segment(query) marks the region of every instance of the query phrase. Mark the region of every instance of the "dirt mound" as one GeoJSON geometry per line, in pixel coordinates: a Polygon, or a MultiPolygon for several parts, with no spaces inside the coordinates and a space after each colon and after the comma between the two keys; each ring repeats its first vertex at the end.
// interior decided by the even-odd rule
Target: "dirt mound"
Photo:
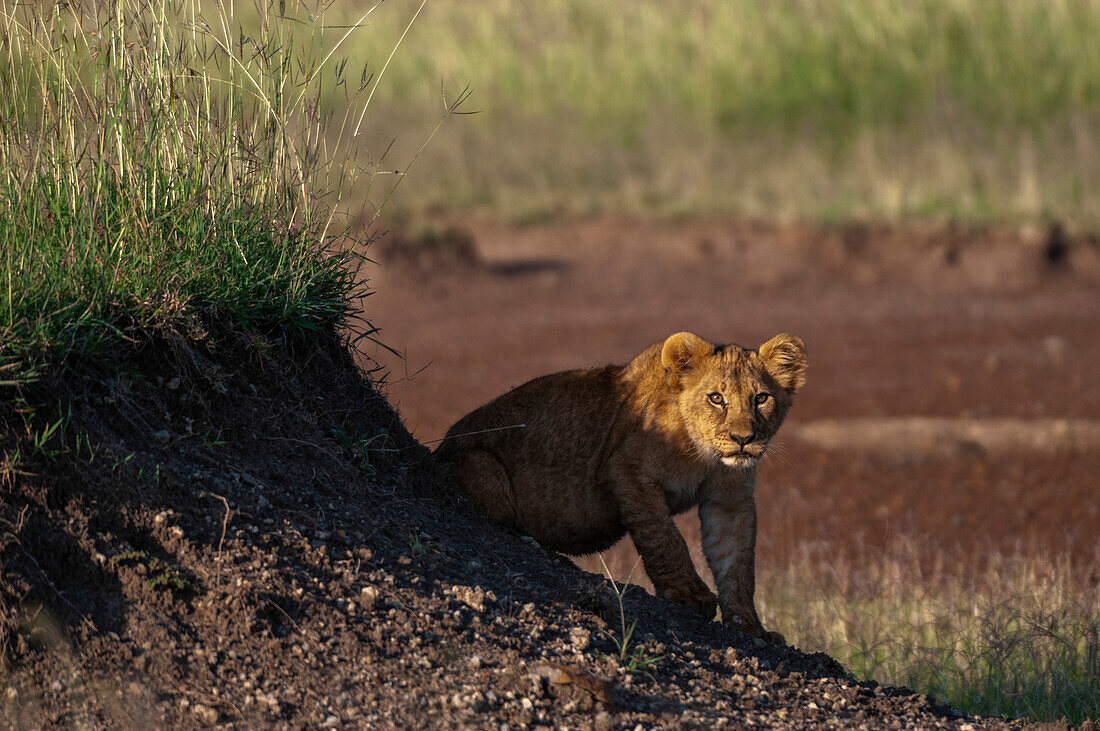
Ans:
{"type": "Polygon", "coordinates": [[[109,727],[544,727],[591,728],[858,725],[931,728],[981,722],[907,691],[856,682],[829,657],[762,645],[634,589],[621,606],[610,583],[481,519],[441,481],[426,449],[415,442],[334,336],[307,343],[276,344],[225,332],[217,340],[224,346],[149,341],[107,364],[75,363],[27,396],[30,403],[49,403],[31,417],[6,403],[1,431],[5,456],[0,491],[0,599],[6,686],[0,701],[0,726],[22,728],[62,725],[109,727]],[[625,654],[616,645],[633,622],[636,628],[625,654]]]}

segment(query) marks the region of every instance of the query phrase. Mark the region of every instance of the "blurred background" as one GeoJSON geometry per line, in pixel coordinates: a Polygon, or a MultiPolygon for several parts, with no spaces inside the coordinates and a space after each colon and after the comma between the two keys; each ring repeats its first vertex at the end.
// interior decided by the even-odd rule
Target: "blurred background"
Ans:
{"type": "MultiPolygon", "coordinates": [[[[193,307],[218,307],[290,337],[361,314],[348,333],[366,367],[421,442],[434,445],[458,417],[510,388],[546,372],[624,362],[677,330],[754,347],[781,330],[799,334],[808,343],[808,381],[759,473],[758,605],[765,624],[803,649],[828,651],[859,677],[911,686],[975,713],[1082,721],[1100,717],[1100,33],[1100,0],[663,0],[341,0],[0,2],[0,265],[4,379],[33,378],[36,353],[96,353],[133,325],[194,332],[193,307]]],[[[577,559],[584,567],[649,587],[629,539],[601,556],[577,559]]],[[[688,512],[678,522],[704,576],[696,517],[688,512]]]]}
{"type": "MultiPolygon", "coordinates": [[[[364,347],[385,373],[385,387],[415,435],[431,444],[460,416],[507,389],[545,372],[624,361],[678,329],[753,347],[784,329],[805,337],[809,352],[808,381],[779,437],[786,447],[759,466],[758,598],[765,624],[805,649],[829,651],[859,675],[920,688],[982,713],[1081,719],[1099,714],[1097,561],[1100,532],[1100,288],[1100,3],[1089,1],[731,2],[431,1],[414,18],[420,3],[386,3],[372,15],[367,33],[390,40],[409,30],[377,87],[365,142],[378,171],[402,182],[381,212],[364,209],[363,224],[388,233],[370,251],[376,261],[365,313],[388,348],[364,347]],[[446,111],[467,87],[459,112],[446,111]]],[[[628,539],[603,557],[615,577],[648,585],[628,539]]],[[[352,48],[375,72],[384,67],[393,43],[352,48]]],[[[679,521],[702,573],[697,520],[690,513],[679,521]]],[[[578,563],[601,572],[597,556],[578,563]]]]}
{"type": "MultiPolygon", "coordinates": [[[[1100,6],[1089,0],[986,2],[979,0],[921,0],[901,2],[643,0],[628,2],[486,0],[473,9],[458,0],[431,0],[420,13],[378,87],[368,140],[378,152],[394,141],[391,157],[406,161],[439,117],[441,82],[453,98],[468,84],[474,93],[464,109],[481,113],[458,124],[423,152],[416,175],[391,208],[406,211],[440,208],[487,211],[514,221],[530,221],[551,214],[619,212],[663,216],[716,212],[773,217],[925,217],[1034,219],[1040,217],[1094,223],[1100,213],[1099,147],[1096,133],[1100,102],[1100,6]]],[[[369,32],[383,42],[349,51],[378,71],[419,3],[389,1],[371,15],[369,32]]],[[[359,7],[346,2],[349,19],[359,7]]]]}

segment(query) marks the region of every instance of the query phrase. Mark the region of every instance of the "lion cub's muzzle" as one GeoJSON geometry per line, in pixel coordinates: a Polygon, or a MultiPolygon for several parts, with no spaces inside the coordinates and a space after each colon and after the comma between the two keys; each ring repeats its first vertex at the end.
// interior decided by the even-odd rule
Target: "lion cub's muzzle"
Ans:
{"type": "Polygon", "coordinates": [[[748,435],[739,435],[730,433],[720,440],[724,444],[718,449],[722,463],[727,465],[744,467],[753,465],[763,456],[767,449],[767,440],[757,440],[757,434],[754,432],[748,435]]]}
{"type": "Polygon", "coordinates": [[[755,430],[746,435],[737,434],[730,432],[728,437],[744,451],[745,447],[754,441],[757,436],[755,430]]]}
{"type": "Polygon", "coordinates": [[[759,461],[759,455],[752,454],[745,452],[738,452],[726,456],[722,456],[720,460],[724,465],[732,467],[752,467],[759,461]]]}

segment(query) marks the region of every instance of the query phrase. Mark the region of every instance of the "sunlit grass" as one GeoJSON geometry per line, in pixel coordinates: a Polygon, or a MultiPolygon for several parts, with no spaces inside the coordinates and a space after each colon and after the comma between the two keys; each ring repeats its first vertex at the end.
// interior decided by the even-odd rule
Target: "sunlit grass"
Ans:
{"type": "MultiPolygon", "coordinates": [[[[1100,582],[1091,566],[1074,565],[1065,555],[1045,556],[1036,549],[1013,556],[987,554],[958,557],[940,553],[938,546],[897,539],[885,551],[868,549],[856,557],[838,557],[825,545],[805,546],[788,560],[770,561],[766,550],[757,566],[757,607],[765,628],[781,632],[789,643],[807,652],[823,651],[837,660],[858,679],[911,688],[972,714],[1055,721],[1064,717],[1076,724],[1100,718],[1100,582]]],[[[589,557],[577,559],[582,568],[598,573],[605,564],[616,581],[638,580],[637,554],[620,544],[596,561],[589,557]]],[[[714,589],[695,535],[688,535],[697,569],[714,589]]]]}
{"type": "Polygon", "coordinates": [[[971,713],[1052,721],[1065,717],[1074,723],[1100,718],[1100,592],[1094,579],[1075,570],[1066,560],[993,557],[984,570],[971,572],[964,565],[929,567],[913,546],[896,546],[884,554],[870,553],[850,562],[805,553],[790,565],[763,572],[760,578],[760,607],[766,626],[780,628],[791,642],[807,650],[827,651],[858,677],[918,689],[971,713]]]}
{"type": "MultiPolygon", "coordinates": [[[[345,200],[381,201],[441,118],[440,88],[474,87],[471,109],[481,110],[421,153],[423,174],[402,184],[402,195],[389,203],[394,215],[443,208],[518,220],[562,213],[620,212],[656,216],[717,212],[775,217],[864,217],[1059,218],[1088,225],[1100,221],[1100,43],[1100,0],[982,2],[978,0],[777,3],[642,0],[623,6],[577,0],[539,2],[430,0],[409,27],[423,0],[389,0],[377,6],[341,0],[309,9],[297,3],[128,2],[122,2],[131,40],[160,26],[161,52],[128,42],[112,51],[116,57],[144,55],[164,73],[140,79],[152,88],[161,82],[187,90],[168,107],[190,106],[185,127],[213,121],[199,115],[202,85],[213,101],[270,107],[285,133],[312,141],[293,151],[305,163],[320,149],[322,158],[349,161],[329,169],[321,190],[342,189],[345,200]],[[373,108],[359,125],[367,96],[373,108]]],[[[107,62],[98,51],[119,26],[93,4],[48,6],[7,3],[9,39],[3,55],[33,61],[8,82],[7,112],[30,99],[24,90],[64,75],[91,89],[107,62]],[[13,19],[41,14],[37,50],[13,19]],[[52,66],[41,66],[45,48],[66,49],[52,66]],[[84,29],[61,38],[57,26],[84,29]]]]}
{"type": "MultiPolygon", "coordinates": [[[[723,210],[769,216],[845,216],[1059,217],[1100,222],[1100,146],[1100,1],[888,0],[884,2],[734,2],[642,0],[624,5],[573,0],[539,2],[431,0],[390,70],[391,82],[375,98],[401,129],[414,128],[433,108],[438,80],[473,85],[479,115],[452,132],[447,144],[434,146],[425,159],[433,174],[413,181],[401,203],[406,210],[438,206],[520,217],[537,212],[622,211],[654,215],[723,210]]],[[[402,5],[391,5],[378,19],[393,34],[403,27],[402,5]]],[[[354,53],[379,64],[387,49],[365,48],[354,53]]],[[[392,139],[385,133],[368,136],[379,149],[392,139]]],[[[417,143],[398,137],[394,149],[410,151],[417,143]]]]}
{"type": "Polygon", "coordinates": [[[30,379],[43,362],[91,352],[155,327],[200,333],[203,314],[218,311],[251,328],[283,336],[347,322],[365,283],[357,276],[356,217],[401,180],[392,174],[377,196],[370,188],[380,170],[354,141],[355,125],[365,126],[366,101],[382,74],[350,65],[341,53],[370,15],[370,7],[339,28],[327,28],[325,5],[308,6],[293,0],[252,8],[238,18],[231,5],[200,6],[169,0],[69,3],[18,3],[1,1],[0,10],[0,373],[7,382],[30,379]],[[349,207],[348,192],[354,189],[356,205],[349,207]]]}

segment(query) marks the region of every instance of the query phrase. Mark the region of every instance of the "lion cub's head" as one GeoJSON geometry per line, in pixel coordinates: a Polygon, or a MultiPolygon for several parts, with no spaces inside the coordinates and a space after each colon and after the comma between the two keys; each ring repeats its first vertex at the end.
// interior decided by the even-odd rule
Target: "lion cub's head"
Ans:
{"type": "Polygon", "coordinates": [[[790,407],[793,393],[803,385],[806,365],[805,346],[800,338],[786,333],[777,335],[754,351],[735,345],[714,345],[692,333],[680,332],[669,337],[662,346],[661,361],[667,375],[669,386],[676,391],[680,410],[688,433],[703,459],[714,459],[733,467],[751,467],[762,457],[790,407]]]}

